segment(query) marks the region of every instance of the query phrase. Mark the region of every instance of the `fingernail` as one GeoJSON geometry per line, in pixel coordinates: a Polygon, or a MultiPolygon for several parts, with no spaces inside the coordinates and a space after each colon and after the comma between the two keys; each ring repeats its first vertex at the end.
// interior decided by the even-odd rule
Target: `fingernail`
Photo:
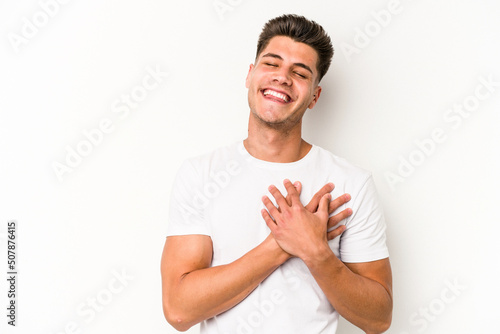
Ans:
{"type": "Polygon", "coordinates": [[[351,198],[350,194],[345,194],[345,197],[346,201],[349,201],[351,198]]]}

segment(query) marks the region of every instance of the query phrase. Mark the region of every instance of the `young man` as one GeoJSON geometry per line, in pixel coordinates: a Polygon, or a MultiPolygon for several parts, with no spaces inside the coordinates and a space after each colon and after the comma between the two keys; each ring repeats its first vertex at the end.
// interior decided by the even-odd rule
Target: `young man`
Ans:
{"type": "Polygon", "coordinates": [[[302,118],[306,110],[314,107],[322,91],[319,82],[328,69],[333,53],[330,39],[321,26],[300,16],[285,15],[268,21],[260,35],[255,63],[251,65],[246,80],[250,110],[248,138],[203,156],[187,160],[178,172],[172,194],[168,235],[164,249],[161,264],[164,314],[168,322],[178,330],[186,330],[201,321],[201,333],[335,333],[339,314],[368,333],[382,333],[390,326],[392,311],[392,277],[385,240],[385,225],[382,211],[377,200],[371,175],[328,152],[303,140],[301,136],[302,118]]]}

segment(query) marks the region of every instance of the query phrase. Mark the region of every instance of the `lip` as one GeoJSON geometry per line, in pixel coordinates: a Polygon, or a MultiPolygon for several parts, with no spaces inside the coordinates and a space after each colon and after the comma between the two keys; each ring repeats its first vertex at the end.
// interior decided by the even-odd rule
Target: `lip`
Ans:
{"type": "Polygon", "coordinates": [[[293,100],[288,92],[282,90],[276,89],[272,87],[267,87],[262,89],[261,88],[260,92],[264,98],[274,101],[279,103],[286,104],[293,102],[293,100]],[[272,90],[281,94],[282,94],[286,95],[289,99],[289,101],[287,102],[282,101],[279,99],[278,99],[264,95],[264,91],[266,91],[267,90],[272,90]]]}

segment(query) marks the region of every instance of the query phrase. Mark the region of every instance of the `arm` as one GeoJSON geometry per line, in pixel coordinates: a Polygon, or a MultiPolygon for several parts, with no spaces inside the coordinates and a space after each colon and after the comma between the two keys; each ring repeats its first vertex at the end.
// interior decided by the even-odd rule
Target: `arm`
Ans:
{"type": "Polygon", "coordinates": [[[345,318],[368,333],[380,333],[386,330],[390,326],[392,310],[392,286],[390,265],[388,259],[370,262],[353,264],[344,264],[335,256],[328,244],[328,240],[325,236],[328,228],[328,204],[330,200],[330,194],[324,195],[321,199],[317,211],[313,213],[303,207],[298,199],[298,195],[291,185],[290,181],[285,180],[285,184],[290,200],[286,201],[277,188],[272,185],[269,189],[281,210],[278,210],[266,196],[262,199],[269,212],[263,209],[262,214],[277,242],[286,252],[302,259],[334,308],[345,318]]]}
{"type": "MultiPolygon", "coordinates": [[[[210,267],[213,249],[211,238],[205,235],[168,236],[163,251],[161,263],[163,307],[165,317],[170,324],[178,330],[185,330],[202,321],[228,310],[246,297],[269,275],[280,265],[290,258],[290,254],[282,250],[271,235],[256,247],[234,262],[225,265],[210,267]]],[[[333,189],[333,185],[327,184],[316,193],[306,208],[311,211],[315,211],[322,196],[333,189]]],[[[349,212],[342,212],[332,217],[332,224],[336,224],[349,215],[349,212]]],[[[332,212],[347,201],[347,197],[341,197],[335,201],[331,207],[332,212]]],[[[342,233],[343,226],[328,233],[328,238],[333,239],[342,233]]],[[[300,192],[300,184],[297,184],[297,191],[300,192]]]]}
{"type": "Polygon", "coordinates": [[[383,333],[388,329],[391,323],[392,309],[392,287],[391,268],[388,258],[372,262],[358,263],[342,263],[329,249],[322,251],[323,255],[306,263],[316,281],[323,291],[334,308],[346,319],[367,333],[383,333]]]}
{"type": "Polygon", "coordinates": [[[212,255],[212,244],[210,236],[198,235],[187,235],[167,237],[163,253],[161,265],[164,314],[168,322],[175,328],[183,331],[200,322],[227,310],[241,301],[263,280],[282,263],[288,259],[288,255],[279,248],[271,235],[259,245],[237,260],[229,264],[215,267],[210,267],[212,255]]]}

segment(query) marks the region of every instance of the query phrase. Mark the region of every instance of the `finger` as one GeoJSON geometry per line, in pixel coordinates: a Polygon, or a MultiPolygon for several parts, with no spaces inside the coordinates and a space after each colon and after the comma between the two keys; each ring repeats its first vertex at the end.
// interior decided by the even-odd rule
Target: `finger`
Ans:
{"type": "Polygon", "coordinates": [[[326,194],[331,192],[334,188],[334,184],[333,183],[329,183],[325,185],[316,193],[314,195],[310,201],[305,207],[309,212],[316,212],[317,209],[321,198],[326,194]]]}
{"type": "Polygon", "coordinates": [[[297,181],[293,183],[294,186],[298,194],[300,195],[302,190],[302,186],[301,182],[297,181]]]}
{"type": "Polygon", "coordinates": [[[287,179],[285,179],[283,183],[287,191],[287,197],[289,197],[292,205],[295,204],[300,204],[299,194],[298,193],[294,185],[287,179]]]}
{"type": "Polygon", "coordinates": [[[272,202],[267,196],[263,196],[262,199],[263,204],[264,204],[267,209],[268,213],[273,217],[276,217],[279,212],[279,211],[272,202]]]}
{"type": "Polygon", "coordinates": [[[352,215],[353,212],[352,209],[348,208],[329,218],[328,223],[328,228],[330,228],[336,225],[345,219],[352,215]]]}
{"type": "Polygon", "coordinates": [[[263,209],[261,210],[261,214],[266,224],[271,231],[271,233],[274,233],[277,226],[273,219],[270,215],[267,210],[263,209]]]}
{"type": "Polygon", "coordinates": [[[342,205],[350,201],[351,197],[349,194],[344,194],[334,199],[336,200],[331,201],[329,205],[329,214],[333,213],[336,210],[342,205]]]}
{"type": "Polygon", "coordinates": [[[266,223],[266,224],[271,230],[273,232],[276,226],[276,224],[272,218],[267,210],[263,209],[261,210],[261,214],[264,219],[266,223]]]}
{"type": "Polygon", "coordinates": [[[301,181],[295,181],[293,184],[293,185],[297,191],[298,195],[299,193],[299,196],[302,191],[302,183],[299,182],[301,181]]]}
{"type": "MultiPolygon", "coordinates": [[[[273,185],[270,185],[268,189],[269,191],[275,199],[278,206],[278,207],[283,208],[287,206],[287,201],[283,196],[279,190],[273,185]]],[[[273,214],[271,211],[269,212],[272,214],[273,214]]]]}
{"type": "MultiPolygon", "coordinates": [[[[299,195],[300,196],[302,188],[301,182],[297,181],[294,183],[293,184],[299,195]]],[[[291,205],[291,198],[289,194],[287,194],[286,199],[287,202],[290,207],[291,205]]],[[[280,210],[279,207],[278,210],[280,210]]]]}
{"type": "Polygon", "coordinates": [[[328,240],[332,240],[339,236],[340,235],[344,232],[346,228],[345,225],[340,225],[340,226],[336,228],[329,232],[327,232],[327,238],[328,240]]]}
{"type": "Polygon", "coordinates": [[[327,218],[328,216],[328,209],[329,203],[331,199],[331,195],[330,193],[326,193],[321,199],[318,208],[317,213],[322,214],[324,214],[327,218]]]}

